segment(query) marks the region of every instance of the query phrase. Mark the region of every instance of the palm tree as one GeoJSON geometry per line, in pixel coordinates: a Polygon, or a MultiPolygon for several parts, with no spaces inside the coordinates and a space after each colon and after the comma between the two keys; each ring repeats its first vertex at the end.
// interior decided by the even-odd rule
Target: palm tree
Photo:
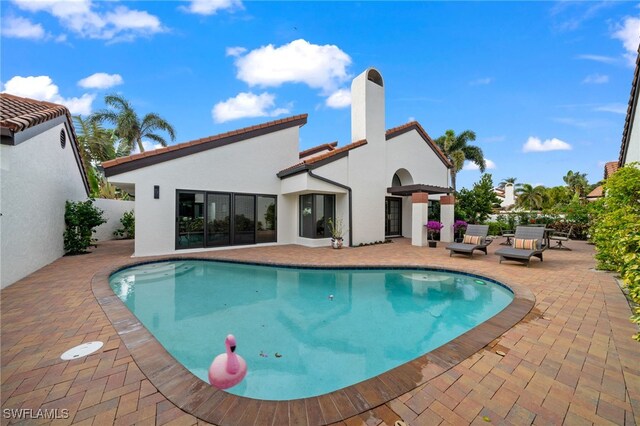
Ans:
{"type": "Polygon", "coordinates": [[[571,170],[562,178],[567,186],[572,192],[580,197],[582,197],[586,194],[586,190],[588,186],[588,181],[586,177],[586,173],[574,172],[571,170]]]}
{"type": "Polygon", "coordinates": [[[503,179],[499,184],[499,188],[504,188],[507,184],[511,184],[515,187],[518,187],[522,185],[520,184],[516,184],[517,178],[513,177],[503,179]]]}
{"type": "Polygon", "coordinates": [[[168,146],[165,138],[155,133],[158,130],[164,131],[169,134],[171,141],[175,141],[175,130],[167,121],[155,113],[148,113],[141,120],[129,102],[121,95],[114,94],[105,96],[105,104],[112,109],[105,109],[98,111],[91,115],[90,121],[100,124],[106,121],[115,126],[115,133],[118,138],[122,139],[125,144],[127,155],[130,155],[136,145],[140,152],[144,152],[142,139],[149,139],[163,146],[168,146]]]}
{"type": "Polygon", "coordinates": [[[465,130],[457,136],[453,130],[447,130],[445,134],[436,139],[435,142],[445,155],[451,162],[453,166],[451,170],[451,181],[454,191],[456,187],[456,174],[463,168],[465,159],[477,164],[481,172],[485,172],[486,164],[482,151],[478,146],[468,145],[468,141],[475,141],[476,137],[476,133],[470,130],[465,130]]]}
{"type": "Polygon", "coordinates": [[[545,194],[545,187],[541,185],[534,187],[529,184],[523,184],[517,191],[518,199],[517,197],[516,205],[525,209],[530,210],[540,209],[543,205],[545,194]]]}

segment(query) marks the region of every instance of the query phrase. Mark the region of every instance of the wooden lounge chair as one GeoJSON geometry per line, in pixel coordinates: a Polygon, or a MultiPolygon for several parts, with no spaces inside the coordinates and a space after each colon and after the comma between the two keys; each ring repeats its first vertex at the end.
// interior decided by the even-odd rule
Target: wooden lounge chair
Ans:
{"type": "Polygon", "coordinates": [[[528,268],[531,257],[537,257],[543,262],[543,252],[546,247],[543,247],[543,243],[545,227],[518,226],[515,231],[514,242],[513,246],[509,248],[503,248],[496,251],[495,254],[500,256],[500,264],[503,260],[516,261],[525,264],[528,268]]]}
{"type": "Polygon", "coordinates": [[[462,243],[457,243],[449,244],[445,249],[450,250],[450,257],[454,254],[463,254],[472,257],[475,250],[480,250],[487,254],[487,246],[493,241],[487,238],[489,226],[487,225],[468,225],[465,233],[465,237],[462,243]],[[464,241],[467,241],[477,239],[477,242],[465,243],[464,241]],[[480,238],[472,238],[474,237],[478,237],[480,238]]]}

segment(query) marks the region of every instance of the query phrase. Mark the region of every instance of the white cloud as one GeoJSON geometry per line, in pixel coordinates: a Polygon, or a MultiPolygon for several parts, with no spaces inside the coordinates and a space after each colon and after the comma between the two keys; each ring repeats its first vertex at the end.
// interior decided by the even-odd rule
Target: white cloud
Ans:
{"type": "Polygon", "coordinates": [[[581,54],[576,57],[577,59],[581,59],[594,61],[604,63],[612,63],[616,62],[616,59],[612,57],[600,55],[588,54],[581,54]]]}
{"type": "Polygon", "coordinates": [[[240,92],[237,96],[215,104],[212,110],[212,115],[214,122],[219,123],[247,117],[276,116],[283,114],[289,113],[289,109],[285,108],[275,108],[275,95],[265,92],[259,95],[249,92],[240,92]]]}
{"type": "Polygon", "coordinates": [[[95,98],[95,94],[83,94],[81,97],[65,98],[60,95],[58,86],[54,84],[51,78],[47,76],[31,76],[27,77],[15,76],[8,81],[4,85],[3,91],[18,96],[61,104],[67,107],[72,114],[76,114],[87,115],[91,114],[92,103],[95,98]]]}
{"type": "Polygon", "coordinates": [[[619,114],[626,114],[628,106],[623,104],[615,103],[611,104],[607,104],[598,106],[594,108],[594,111],[603,112],[609,112],[619,114]]]}
{"type": "Polygon", "coordinates": [[[314,89],[322,89],[324,95],[328,95],[336,91],[340,85],[350,79],[347,68],[351,63],[351,58],[336,45],[316,45],[302,39],[298,39],[279,47],[275,47],[271,44],[255,49],[244,55],[238,55],[235,61],[237,69],[237,77],[251,86],[276,87],[286,83],[303,83],[314,89]]]}
{"type": "Polygon", "coordinates": [[[12,16],[2,18],[1,32],[3,36],[13,38],[34,39],[34,40],[46,38],[46,33],[42,25],[33,23],[29,20],[25,18],[12,16]]]}
{"type": "Polygon", "coordinates": [[[479,78],[468,83],[473,86],[478,85],[487,85],[492,83],[494,79],[490,77],[487,77],[483,78],[479,78]]]}
{"type": "Polygon", "coordinates": [[[339,89],[331,94],[326,100],[326,106],[337,109],[349,107],[351,104],[351,93],[349,89],[339,89]]]}
{"type": "MultiPolygon", "coordinates": [[[[115,6],[111,9],[106,11],[98,9],[91,0],[60,1],[56,0],[12,0],[18,7],[29,12],[46,12],[57,18],[62,26],[82,37],[114,41],[131,40],[139,36],[146,36],[165,31],[158,17],[145,11],[133,10],[123,6],[115,6]]],[[[101,8],[108,8],[113,6],[113,2],[98,2],[101,8]]]]}
{"type": "Polygon", "coordinates": [[[571,145],[559,139],[555,138],[545,140],[544,143],[541,139],[532,136],[528,138],[527,142],[523,146],[523,152],[542,152],[560,150],[570,150],[572,149],[571,145]]]}
{"type": "Polygon", "coordinates": [[[123,84],[123,78],[118,74],[94,73],[94,74],[78,81],[78,86],[85,88],[102,89],[106,89],[118,85],[123,84]]]}
{"type": "MultiPolygon", "coordinates": [[[[462,170],[479,170],[479,166],[474,163],[469,161],[465,161],[464,165],[462,170]]],[[[496,169],[496,164],[492,160],[488,159],[485,158],[486,168],[487,170],[496,169]]]]}
{"type": "Polygon", "coordinates": [[[597,73],[589,75],[583,79],[582,83],[585,84],[604,84],[609,82],[609,76],[607,75],[603,75],[597,73]]]}
{"type": "Polygon", "coordinates": [[[226,56],[230,56],[235,57],[239,56],[247,51],[247,49],[243,47],[227,47],[226,50],[226,56]]]}
{"type": "MultiPolygon", "coordinates": [[[[144,140],[143,139],[142,144],[145,151],[145,152],[155,150],[164,147],[160,144],[152,141],[144,140]]],[[[134,144],[134,148],[131,153],[131,154],[135,154],[140,153],[139,148],[137,143],[134,144]]]]}
{"type": "Polygon", "coordinates": [[[408,123],[416,121],[416,118],[414,116],[410,116],[409,118],[408,116],[407,123],[408,123]]]}
{"type": "Polygon", "coordinates": [[[640,41],[640,17],[626,17],[621,24],[616,25],[616,29],[612,35],[613,38],[621,40],[625,49],[628,52],[624,55],[631,66],[635,65],[638,48],[640,41]]]}
{"type": "Polygon", "coordinates": [[[233,11],[237,9],[244,9],[242,1],[238,0],[190,0],[188,6],[184,7],[181,7],[181,10],[191,13],[203,15],[211,15],[216,14],[220,10],[228,9],[229,11],[233,11]]]}

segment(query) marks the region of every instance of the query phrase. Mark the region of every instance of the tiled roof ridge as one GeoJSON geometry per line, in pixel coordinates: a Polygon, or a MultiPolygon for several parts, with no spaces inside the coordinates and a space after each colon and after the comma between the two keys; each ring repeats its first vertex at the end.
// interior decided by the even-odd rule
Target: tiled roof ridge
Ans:
{"type": "Polygon", "coordinates": [[[613,161],[605,163],[604,172],[604,177],[605,179],[617,172],[619,165],[618,161],[613,161]]]}
{"type": "Polygon", "coordinates": [[[432,139],[420,124],[420,123],[414,120],[399,126],[392,128],[388,129],[385,134],[387,140],[391,139],[400,133],[401,134],[414,128],[419,132],[423,138],[432,148],[441,159],[445,165],[452,168],[452,164],[442,151],[432,139]]]}
{"type": "Polygon", "coordinates": [[[312,147],[300,152],[299,154],[299,158],[303,158],[321,151],[326,150],[331,151],[335,149],[339,141],[335,141],[330,143],[326,143],[316,146],[312,147]]]}
{"type": "Polygon", "coordinates": [[[367,139],[363,139],[343,146],[335,149],[331,151],[302,161],[294,165],[280,171],[279,173],[283,173],[300,167],[311,165],[320,161],[325,160],[332,157],[342,153],[356,148],[367,144],[367,139]]]}
{"type": "Polygon", "coordinates": [[[0,93],[0,127],[4,127],[9,129],[14,132],[18,132],[66,114],[70,121],[71,117],[69,110],[63,105],[22,97],[7,93],[0,93]],[[23,104],[27,104],[36,108],[30,111],[26,110],[23,104]]]}
{"type": "Polygon", "coordinates": [[[308,114],[301,114],[289,117],[255,125],[218,134],[169,146],[132,155],[125,157],[120,157],[113,160],[106,161],[102,163],[102,167],[107,168],[141,159],[158,155],[168,152],[179,150],[184,148],[220,140],[233,136],[239,136],[250,132],[296,121],[296,120],[307,119],[308,114]]]}

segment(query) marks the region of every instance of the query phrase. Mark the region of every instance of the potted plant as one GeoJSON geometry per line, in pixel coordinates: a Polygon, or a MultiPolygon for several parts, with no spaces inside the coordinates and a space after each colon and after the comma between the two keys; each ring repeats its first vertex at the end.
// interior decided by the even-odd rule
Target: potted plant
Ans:
{"type": "Polygon", "coordinates": [[[428,221],[426,225],[428,234],[428,243],[429,247],[435,247],[437,246],[437,242],[435,239],[435,234],[439,233],[440,231],[443,227],[442,223],[438,221],[428,221]]]}
{"type": "Polygon", "coordinates": [[[343,220],[337,217],[334,223],[333,218],[329,218],[327,221],[327,225],[331,235],[331,245],[334,249],[338,249],[342,248],[343,244],[343,236],[345,231],[343,225],[343,220]]]}
{"type": "Polygon", "coordinates": [[[465,231],[468,225],[468,223],[462,220],[456,220],[453,226],[455,238],[456,238],[456,242],[462,242],[463,236],[463,231],[465,231]]]}

